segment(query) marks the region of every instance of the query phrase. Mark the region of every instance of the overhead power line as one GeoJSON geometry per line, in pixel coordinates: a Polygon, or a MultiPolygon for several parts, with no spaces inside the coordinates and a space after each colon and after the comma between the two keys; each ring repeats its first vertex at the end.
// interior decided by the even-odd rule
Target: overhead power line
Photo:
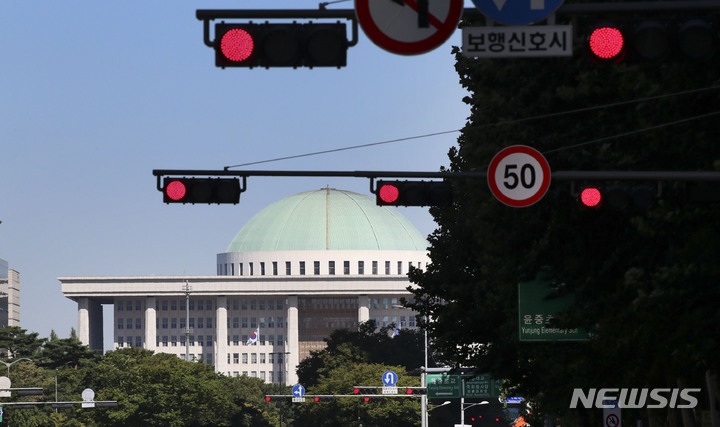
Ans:
{"type": "MultiPolygon", "coordinates": [[[[631,104],[656,100],[666,98],[694,94],[712,90],[719,90],[720,86],[707,87],[694,89],[618,102],[540,115],[473,126],[466,129],[480,130],[492,127],[517,124],[530,121],[546,119],[603,109],[608,109],[631,104]]],[[[267,163],[331,153],[388,144],[449,134],[462,131],[462,129],[455,129],[381,141],[299,154],[286,156],[228,166],[223,169],[229,169],[267,163]]],[[[555,152],[579,147],[626,136],[708,117],[719,114],[718,111],[647,127],[593,140],[570,145],[547,151],[545,153],[555,152]]]]}

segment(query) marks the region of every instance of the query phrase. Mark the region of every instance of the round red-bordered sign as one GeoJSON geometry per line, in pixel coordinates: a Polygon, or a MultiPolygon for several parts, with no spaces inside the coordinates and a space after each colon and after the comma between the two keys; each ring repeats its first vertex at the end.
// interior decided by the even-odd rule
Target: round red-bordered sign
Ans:
{"type": "Polygon", "coordinates": [[[501,202],[512,207],[527,207],[539,201],[546,193],[549,187],[551,176],[549,164],[542,154],[531,147],[520,145],[505,148],[496,154],[491,161],[488,171],[488,184],[493,195],[501,202]]]}
{"type": "Polygon", "coordinates": [[[358,21],[363,30],[370,40],[380,47],[392,53],[410,55],[425,53],[443,44],[453,33],[457,29],[463,10],[463,0],[428,1],[428,11],[423,11],[416,0],[355,0],[355,8],[358,21]]]}

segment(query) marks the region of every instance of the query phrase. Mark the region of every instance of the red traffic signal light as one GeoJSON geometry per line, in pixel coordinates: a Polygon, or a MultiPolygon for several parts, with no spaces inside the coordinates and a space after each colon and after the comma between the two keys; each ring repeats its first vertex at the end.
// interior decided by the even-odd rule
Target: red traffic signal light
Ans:
{"type": "Polygon", "coordinates": [[[262,24],[246,23],[237,24],[217,23],[215,27],[215,38],[214,45],[216,57],[216,67],[294,67],[342,67],[346,65],[348,43],[345,24],[339,23],[328,24],[324,23],[266,23],[262,24]]]}
{"type": "Polygon", "coordinates": [[[406,390],[406,394],[411,395],[422,395],[427,393],[427,389],[423,387],[414,387],[412,388],[407,388],[406,390]]]}
{"type": "Polygon", "coordinates": [[[172,203],[211,204],[235,204],[239,203],[241,190],[238,178],[176,178],[168,177],[164,179],[163,192],[163,201],[168,204],[172,203]]]}
{"type": "Polygon", "coordinates": [[[612,25],[600,25],[592,29],[588,37],[587,45],[592,58],[597,62],[611,62],[616,63],[621,61],[625,55],[626,47],[625,37],[619,27],[612,25]]]}
{"type": "Polygon", "coordinates": [[[379,206],[446,206],[452,204],[452,187],[450,183],[445,181],[388,181],[378,180],[376,190],[376,204],[379,206]]]}
{"type": "Polygon", "coordinates": [[[601,190],[597,187],[585,187],[580,190],[579,201],[581,206],[590,209],[595,209],[599,208],[603,200],[601,190]]]}

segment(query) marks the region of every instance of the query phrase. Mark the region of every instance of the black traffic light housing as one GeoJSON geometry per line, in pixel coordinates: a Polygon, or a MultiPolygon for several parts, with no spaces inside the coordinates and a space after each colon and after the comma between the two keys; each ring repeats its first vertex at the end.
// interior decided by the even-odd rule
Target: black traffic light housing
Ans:
{"type": "Polygon", "coordinates": [[[452,186],[450,182],[444,181],[410,181],[388,180],[378,180],[375,192],[376,196],[376,204],[379,206],[449,206],[452,202],[452,186]]]}
{"type": "Polygon", "coordinates": [[[341,23],[259,23],[222,23],[215,24],[215,36],[214,45],[216,67],[294,67],[346,67],[348,43],[345,24],[341,23]]]}
{"type": "Polygon", "coordinates": [[[240,183],[238,178],[190,178],[184,177],[180,178],[166,177],[163,182],[163,201],[168,204],[172,203],[211,204],[239,204],[241,190],[240,183]]]}
{"type": "Polygon", "coordinates": [[[690,60],[703,61],[709,59],[716,54],[720,48],[720,37],[714,21],[708,18],[659,18],[598,20],[586,23],[584,29],[585,47],[589,57],[594,63],[650,62],[690,60]]]}
{"type": "Polygon", "coordinates": [[[577,197],[578,204],[582,210],[594,210],[607,209],[616,211],[631,210],[641,211],[646,210],[652,206],[658,196],[657,187],[647,184],[633,184],[629,185],[587,185],[580,188],[577,197]]]}

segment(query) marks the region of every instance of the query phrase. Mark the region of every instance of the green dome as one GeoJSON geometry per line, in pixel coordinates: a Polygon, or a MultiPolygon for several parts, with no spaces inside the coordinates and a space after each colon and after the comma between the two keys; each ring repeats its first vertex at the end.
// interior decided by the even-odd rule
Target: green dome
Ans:
{"type": "Polygon", "coordinates": [[[353,192],[327,188],[292,195],[267,206],[252,218],[247,223],[237,234],[228,247],[226,252],[241,252],[299,250],[409,250],[426,251],[428,244],[417,229],[395,208],[377,206],[374,198],[353,192]]]}

